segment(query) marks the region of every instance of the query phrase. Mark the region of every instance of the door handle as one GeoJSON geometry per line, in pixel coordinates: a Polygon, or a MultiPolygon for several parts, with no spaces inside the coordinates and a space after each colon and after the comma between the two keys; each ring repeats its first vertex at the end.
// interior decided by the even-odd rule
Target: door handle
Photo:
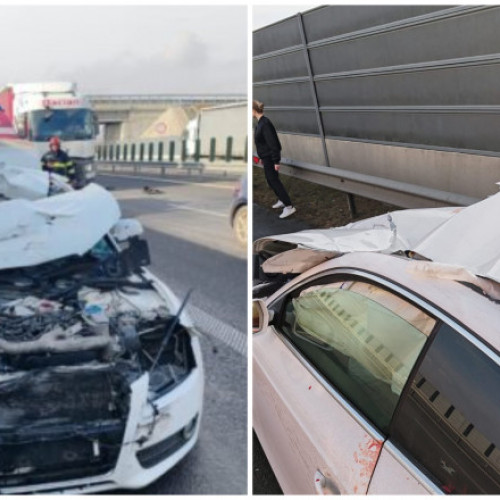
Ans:
{"type": "Polygon", "coordinates": [[[340,495],[340,491],[338,487],[330,480],[325,477],[319,470],[316,470],[314,477],[314,482],[315,490],[316,494],[321,495],[329,495],[333,494],[336,495],[340,495]]]}

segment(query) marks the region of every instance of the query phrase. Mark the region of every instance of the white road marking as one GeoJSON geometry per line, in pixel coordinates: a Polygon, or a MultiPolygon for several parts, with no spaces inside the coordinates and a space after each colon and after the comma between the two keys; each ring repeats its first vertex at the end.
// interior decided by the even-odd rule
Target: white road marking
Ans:
{"type": "Polygon", "coordinates": [[[246,358],[247,354],[247,336],[241,331],[219,320],[195,306],[188,306],[188,312],[197,328],[203,333],[212,336],[226,345],[241,355],[246,358]]]}
{"type": "Polygon", "coordinates": [[[137,175],[132,175],[103,172],[99,172],[98,175],[114,177],[120,177],[132,179],[137,179],[146,180],[164,183],[178,184],[189,185],[195,184],[200,187],[208,187],[213,188],[230,190],[234,190],[234,186],[228,185],[221,185],[209,183],[193,182],[173,180],[169,180],[161,178],[137,175]]]}
{"type": "Polygon", "coordinates": [[[184,205],[179,205],[175,203],[169,202],[168,201],[168,205],[177,209],[182,210],[197,212],[207,215],[215,216],[217,217],[228,218],[229,216],[228,214],[207,210],[184,205]]]}

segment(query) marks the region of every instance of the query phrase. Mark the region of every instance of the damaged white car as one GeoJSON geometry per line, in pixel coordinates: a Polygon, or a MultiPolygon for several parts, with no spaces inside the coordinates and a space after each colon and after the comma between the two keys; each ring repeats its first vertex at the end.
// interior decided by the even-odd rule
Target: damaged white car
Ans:
{"type": "Polygon", "coordinates": [[[0,190],[10,198],[20,189],[24,198],[0,202],[0,493],[94,492],[119,488],[139,488],[151,483],[172,467],[193,448],[199,433],[204,382],[199,338],[183,307],[167,286],[145,268],[150,263],[147,243],[139,237],[142,229],[137,221],[121,220],[117,202],[105,189],[93,184],[81,190],[45,197],[49,182],[33,174],[39,180],[30,184],[31,196],[26,193],[26,178],[15,177],[19,170],[4,167],[0,175],[0,190]]]}
{"type": "Polygon", "coordinates": [[[491,223],[492,215],[500,212],[500,194],[466,208],[403,210],[338,228],[272,236],[254,242],[258,273],[255,288],[253,351],[253,426],[285,494],[363,494],[500,493],[500,334],[500,226],[491,223]]]}

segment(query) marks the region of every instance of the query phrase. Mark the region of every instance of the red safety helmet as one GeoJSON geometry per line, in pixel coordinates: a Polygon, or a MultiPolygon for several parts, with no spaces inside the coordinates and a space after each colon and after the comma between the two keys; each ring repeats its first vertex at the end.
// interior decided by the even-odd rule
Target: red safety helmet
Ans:
{"type": "Polygon", "coordinates": [[[57,148],[60,148],[60,139],[56,136],[55,136],[51,138],[49,142],[49,147],[57,146],[57,148]]]}

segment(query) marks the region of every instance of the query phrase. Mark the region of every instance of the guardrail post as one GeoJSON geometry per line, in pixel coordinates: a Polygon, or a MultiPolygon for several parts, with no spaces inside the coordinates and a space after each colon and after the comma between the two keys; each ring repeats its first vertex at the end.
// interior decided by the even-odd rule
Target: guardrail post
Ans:
{"type": "Polygon", "coordinates": [[[123,160],[126,161],[128,160],[128,144],[124,144],[123,149],[123,160]]]}
{"type": "Polygon", "coordinates": [[[209,161],[211,162],[215,161],[216,153],[216,138],[214,137],[213,136],[210,140],[210,146],[209,161]]]}
{"type": "Polygon", "coordinates": [[[199,162],[200,161],[201,149],[201,141],[200,139],[196,139],[195,144],[195,151],[194,158],[195,162],[199,162]]]}
{"type": "Polygon", "coordinates": [[[158,145],[158,160],[159,162],[163,162],[164,144],[163,142],[159,142],[158,145]]]}
{"type": "Polygon", "coordinates": [[[232,158],[233,136],[229,136],[227,137],[226,150],[226,155],[225,160],[226,162],[230,162],[232,158]]]}
{"type": "Polygon", "coordinates": [[[144,161],[144,143],[140,143],[139,150],[139,161],[142,162],[144,161]]]}
{"type": "Polygon", "coordinates": [[[151,141],[151,143],[149,143],[148,158],[148,159],[151,163],[153,161],[154,149],[154,145],[151,141]]]}
{"type": "Polygon", "coordinates": [[[121,151],[121,148],[119,144],[116,144],[115,147],[115,159],[119,161],[121,159],[120,155],[121,151]]]}
{"type": "Polygon", "coordinates": [[[175,153],[175,141],[170,141],[169,144],[169,161],[172,162],[174,161],[175,153]]]}
{"type": "Polygon", "coordinates": [[[108,148],[109,156],[109,160],[113,161],[113,145],[110,144],[108,148]]]}
{"type": "Polygon", "coordinates": [[[181,157],[181,161],[184,162],[186,160],[187,154],[187,142],[184,138],[182,141],[181,157]]]}
{"type": "Polygon", "coordinates": [[[136,153],[136,145],[133,143],[131,146],[131,161],[135,161],[136,153]]]}
{"type": "Polygon", "coordinates": [[[350,213],[351,219],[355,218],[357,214],[357,211],[354,196],[352,193],[347,193],[347,198],[349,211],[350,213]]]}

